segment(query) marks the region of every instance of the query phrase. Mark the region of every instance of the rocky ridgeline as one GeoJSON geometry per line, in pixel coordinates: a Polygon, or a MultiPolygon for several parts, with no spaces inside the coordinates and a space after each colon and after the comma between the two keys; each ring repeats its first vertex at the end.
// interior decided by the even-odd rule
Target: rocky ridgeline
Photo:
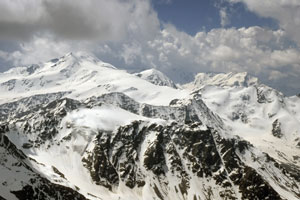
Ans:
{"type": "MultiPolygon", "coordinates": [[[[220,118],[210,111],[203,102],[197,95],[190,100],[173,100],[170,104],[170,106],[155,106],[147,104],[141,104],[122,93],[108,93],[110,94],[105,94],[99,97],[92,97],[81,102],[73,99],[65,98],[55,100],[50,103],[44,105],[38,104],[22,111],[15,110],[15,112],[6,112],[12,116],[16,116],[7,118],[11,125],[11,130],[21,131],[21,134],[25,134],[29,138],[28,143],[23,144],[23,147],[29,147],[33,146],[38,147],[43,144],[52,140],[59,131],[60,129],[59,125],[63,117],[65,117],[68,112],[81,108],[91,108],[103,105],[105,104],[114,105],[130,112],[150,118],[158,118],[166,120],[173,120],[181,124],[188,123],[194,121],[200,121],[216,129],[222,129],[223,124],[220,118]]],[[[40,102],[47,98],[47,96],[41,96],[42,100],[38,101],[40,102]]],[[[18,104],[18,102],[14,102],[14,104],[18,104]]]]}
{"type": "Polygon", "coordinates": [[[67,92],[59,92],[57,93],[52,93],[35,95],[21,99],[16,101],[3,104],[0,105],[0,120],[3,121],[10,118],[17,117],[21,117],[27,114],[27,111],[32,111],[34,109],[38,110],[40,105],[45,105],[55,100],[60,99],[65,95],[69,93],[67,92]]]}

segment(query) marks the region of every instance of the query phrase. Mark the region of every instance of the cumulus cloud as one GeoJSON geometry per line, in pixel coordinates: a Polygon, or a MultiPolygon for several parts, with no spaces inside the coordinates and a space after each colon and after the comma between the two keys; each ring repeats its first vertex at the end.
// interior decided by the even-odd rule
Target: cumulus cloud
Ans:
{"type": "MultiPolygon", "coordinates": [[[[76,51],[75,45],[71,45],[65,42],[61,41],[54,40],[53,38],[49,37],[34,37],[33,39],[28,42],[21,44],[19,49],[8,54],[7,55],[6,60],[11,62],[13,65],[18,66],[23,65],[27,65],[44,61],[48,61],[51,58],[59,57],[67,52],[71,52],[72,49],[76,51]]],[[[79,50],[79,48],[76,49],[79,50]]]]}
{"type": "Polygon", "coordinates": [[[300,44],[300,34],[299,36],[300,28],[300,1],[296,0],[265,0],[261,1],[249,0],[226,0],[233,3],[241,2],[245,4],[248,8],[251,11],[263,17],[270,17],[277,20],[279,23],[280,27],[286,31],[289,35],[291,37],[299,44],[300,44]]]}
{"type": "MultiPolygon", "coordinates": [[[[258,27],[234,29],[236,28],[227,29],[215,29],[209,32],[199,32],[193,37],[168,28],[163,31],[160,40],[157,42],[154,41],[155,47],[158,50],[159,54],[163,54],[168,58],[183,58],[193,63],[190,67],[189,71],[213,71],[217,72],[224,71],[247,71],[256,74],[267,71],[270,68],[280,68],[291,65],[297,65],[299,50],[296,48],[290,48],[286,46],[288,39],[281,30],[275,31],[268,30],[258,27]]],[[[189,67],[182,65],[185,69],[189,67]]],[[[174,59],[168,59],[169,62],[174,59]]],[[[173,64],[169,66],[174,66],[173,64]]]]}
{"type": "Polygon", "coordinates": [[[270,73],[269,80],[272,80],[270,81],[274,80],[277,81],[275,80],[286,78],[288,77],[288,75],[278,71],[274,70],[273,69],[270,73]]]}
{"type": "Polygon", "coordinates": [[[20,39],[24,40],[29,39],[38,34],[51,34],[59,38],[81,40],[118,40],[123,38],[130,34],[138,32],[142,33],[146,36],[152,36],[159,26],[159,22],[148,1],[144,0],[135,0],[131,1],[113,0],[108,1],[104,0],[41,0],[18,0],[14,1],[8,0],[2,0],[0,3],[0,39],[20,39]]]}

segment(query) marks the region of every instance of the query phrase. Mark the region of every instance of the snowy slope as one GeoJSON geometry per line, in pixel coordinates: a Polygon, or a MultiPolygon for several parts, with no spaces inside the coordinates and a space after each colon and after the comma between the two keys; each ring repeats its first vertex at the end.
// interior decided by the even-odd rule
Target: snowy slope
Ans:
{"type": "Polygon", "coordinates": [[[195,76],[195,80],[194,81],[190,83],[185,85],[186,88],[189,88],[194,90],[199,89],[204,86],[211,85],[225,87],[239,87],[237,86],[243,87],[247,87],[258,84],[258,79],[255,77],[250,76],[247,72],[235,73],[231,72],[229,73],[221,73],[217,74],[209,73],[199,73],[195,76]]]}
{"type": "Polygon", "coordinates": [[[111,65],[103,62],[92,56],[81,53],[76,54],[70,53],[58,59],[53,59],[31,73],[27,73],[27,70],[21,69],[14,69],[4,73],[0,74],[0,91],[1,95],[0,100],[0,104],[11,100],[15,100],[21,97],[27,97],[32,95],[49,93],[64,92],[72,92],[67,96],[77,99],[81,99],[92,96],[111,92],[122,92],[140,102],[145,102],[157,105],[167,105],[172,99],[186,97],[188,93],[182,90],[177,90],[167,87],[160,87],[152,84],[134,75],[129,74],[125,71],[117,69],[111,65]]]}
{"type": "Polygon", "coordinates": [[[233,74],[234,73],[216,75],[215,76],[202,74],[197,75],[194,82],[185,86],[187,88],[201,95],[203,100],[209,108],[220,116],[233,135],[237,135],[249,141],[264,152],[266,152],[282,162],[288,162],[300,164],[299,156],[300,154],[300,111],[299,107],[300,103],[300,99],[296,96],[290,97],[286,97],[281,93],[265,85],[259,83],[256,78],[250,76],[245,73],[241,73],[233,74]]]}
{"type": "Polygon", "coordinates": [[[166,86],[171,87],[177,89],[177,87],[174,82],[170,79],[164,74],[156,69],[150,69],[137,73],[135,75],[154,84],[157,85],[162,86],[166,86]]]}
{"type": "Polygon", "coordinates": [[[5,134],[9,129],[7,125],[1,125],[0,130],[0,172],[1,176],[0,195],[0,199],[8,199],[10,200],[19,199],[74,199],[80,200],[87,199],[77,191],[75,186],[67,183],[65,179],[57,169],[52,165],[45,166],[44,164],[37,162],[23,153],[5,134]]]}

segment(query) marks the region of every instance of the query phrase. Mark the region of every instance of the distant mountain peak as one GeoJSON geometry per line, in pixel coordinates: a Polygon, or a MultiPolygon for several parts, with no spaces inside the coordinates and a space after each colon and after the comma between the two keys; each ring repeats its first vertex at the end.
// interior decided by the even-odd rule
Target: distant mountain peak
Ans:
{"type": "Polygon", "coordinates": [[[91,53],[86,52],[82,51],[77,51],[79,52],[69,52],[64,55],[60,57],[51,59],[51,60],[47,62],[52,63],[57,63],[59,61],[74,61],[72,62],[87,60],[95,62],[95,63],[102,62],[101,60],[91,53]]]}
{"type": "Polygon", "coordinates": [[[228,73],[216,73],[218,74],[212,73],[198,73],[195,77],[195,78],[194,82],[187,84],[188,85],[193,87],[196,89],[202,88],[204,86],[211,85],[223,87],[229,86],[230,87],[247,87],[257,85],[261,84],[260,83],[258,79],[258,78],[252,76],[246,72],[232,72],[228,73]]]}
{"type": "Polygon", "coordinates": [[[75,71],[74,72],[78,70],[84,65],[85,69],[89,69],[94,70],[96,66],[100,67],[104,67],[113,69],[117,68],[108,63],[103,62],[94,55],[86,52],[70,52],[66,54],[65,55],[58,58],[54,58],[44,64],[42,71],[46,71],[60,68],[64,71],[69,70],[75,71]]]}
{"type": "Polygon", "coordinates": [[[173,81],[160,71],[156,69],[152,68],[153,69],[148,69],[143,71],[139,73],[136,73],[135,75],[154,84],[156,85],[163,86],[168,86],[176,89],[177,87],[173,81]]]}

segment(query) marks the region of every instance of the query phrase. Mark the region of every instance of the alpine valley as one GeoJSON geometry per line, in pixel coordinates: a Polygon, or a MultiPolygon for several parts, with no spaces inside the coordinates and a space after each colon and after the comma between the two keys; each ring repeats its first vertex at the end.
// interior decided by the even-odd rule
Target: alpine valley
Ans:
{"type": "Polygon", "coordinates": [[[257,78],[251,76],[246,73],[230,73],[218,74],[200,73],[196,75],[194,82],[183,85],[176,84],[160,71],[152,69],[133,74],[128,73],[85,53],[70,53],[64,56],[39,65],[13,68],[0,74],[0,199],[12,200],[17,199],[38,199],[145,200],[191,200],[244,199],[255,200],[266,199],[275,200],[279,199],[294,200],[300,199],[300,96],[286,97],[280,92],[259,82],[257,78]]]}

